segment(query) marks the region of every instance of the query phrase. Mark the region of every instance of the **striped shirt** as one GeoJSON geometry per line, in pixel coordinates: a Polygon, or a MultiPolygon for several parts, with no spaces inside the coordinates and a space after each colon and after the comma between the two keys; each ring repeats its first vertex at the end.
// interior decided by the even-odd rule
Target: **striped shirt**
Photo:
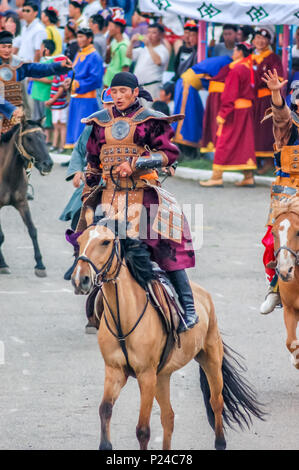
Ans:
{"type": "MultiPolygon", "coordinates": [[[[67,75],[55,75],[53,81],[52,80],[50,99],[51,99],[57,94],[64,81],[67,77],[67,75]]],[[[62,95],[51,105],[51,109],[62,109],[68,106],[67,98],[67,93],[65,90],[62,95]]]]}

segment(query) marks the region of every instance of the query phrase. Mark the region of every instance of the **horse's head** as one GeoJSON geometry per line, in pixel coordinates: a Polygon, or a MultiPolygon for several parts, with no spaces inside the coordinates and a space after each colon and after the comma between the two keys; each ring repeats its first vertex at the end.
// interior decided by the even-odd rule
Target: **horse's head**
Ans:
{"type": "Polygon", "coordinates": [[[87,224],[87,228],[80,236],[77,240],[79,245],[79,254],[78,261],[72,276],[72,283],[75,289],[75,294],[88,294],[94,284],[95,280],[100,281],[106,281],[116,275],[120,266],[120,243],[118,239],[117,232],[114,228],[117,224],[116,220],[104,219],[97,223],[94,222],[94,213],[92,209],[88,208],[85,214],[87,224]]]}
{"type": "Polygon", "coordinates": [[[295,268],[299,261],[299,200],[297,196],[295,199],[292,198],[286,202],[277,204],[274,208],[274,212],[275,222],[272,229],[272,233],[274,238],[274,247],[276,259],[276,272],[284,282],[287,282],[293,280],[295,275],[295,268]]]}
{"type": "Polygon", "coordinates": [[[16,145],[24,160],[34,162],[34,166],[37,168],[41,175],[47,175],[51,170],[53,166],[53,161],[50,156],[47,147],[45,140],[45,136],[41,125],[41,121],[22,120],[17,138],[16,145]]]}

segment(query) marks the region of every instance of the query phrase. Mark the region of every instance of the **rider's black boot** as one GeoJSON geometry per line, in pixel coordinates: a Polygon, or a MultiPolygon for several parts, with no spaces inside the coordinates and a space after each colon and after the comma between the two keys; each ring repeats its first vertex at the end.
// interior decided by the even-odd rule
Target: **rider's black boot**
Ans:
{"type": "Polygon", "coordinates": [[[179,326],[178,331],[180,333],[192,328],[198,323],[199,319],[197,315],[195,310],[193,294],[191,288],[187,275],[185,270],[177,270],[179,271],[166,272],[177,293],[180,302],[183,309],[185,313],[183,322],[182,318],[179,326]]]}

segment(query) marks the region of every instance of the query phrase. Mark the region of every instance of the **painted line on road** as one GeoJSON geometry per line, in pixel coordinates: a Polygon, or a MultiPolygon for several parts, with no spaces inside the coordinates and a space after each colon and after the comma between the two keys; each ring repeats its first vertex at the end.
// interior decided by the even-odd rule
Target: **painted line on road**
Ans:
{"type": "Polygon", "coordinates": [[[55,290],[42,290],[39,292],[44,293],[73,293],[73,290],[64,288],[63,289],[55,290]]]}
{"type": "Polygon", "coordinates": [[[19,338],[15,336],[11,336],[10,338],[15,342],[21,344],[25,344],[25,341],[24,341],[19,338]]]}
{"type": "Polygon", "coordinates": [[[5,295],[6,294],[21,295],[28,294],[28,291],[0,291],[0,295],[3,294],[5,295]]]}

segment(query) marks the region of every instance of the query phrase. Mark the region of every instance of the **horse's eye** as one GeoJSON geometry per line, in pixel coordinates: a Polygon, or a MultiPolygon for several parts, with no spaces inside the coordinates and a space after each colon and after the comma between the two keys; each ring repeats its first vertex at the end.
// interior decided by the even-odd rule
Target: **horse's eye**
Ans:
{"type": "Polygon", "coordinates": [[[102,242],[102,245],[105,246],[109,245],[110,241],[108,240],[106,240],[102,242]]]}
{"type": "Polygon", "coordinates": [[[296,233],[296,237],[297,235],[299,238],[299,231],[297,231],[296,233]]]}

